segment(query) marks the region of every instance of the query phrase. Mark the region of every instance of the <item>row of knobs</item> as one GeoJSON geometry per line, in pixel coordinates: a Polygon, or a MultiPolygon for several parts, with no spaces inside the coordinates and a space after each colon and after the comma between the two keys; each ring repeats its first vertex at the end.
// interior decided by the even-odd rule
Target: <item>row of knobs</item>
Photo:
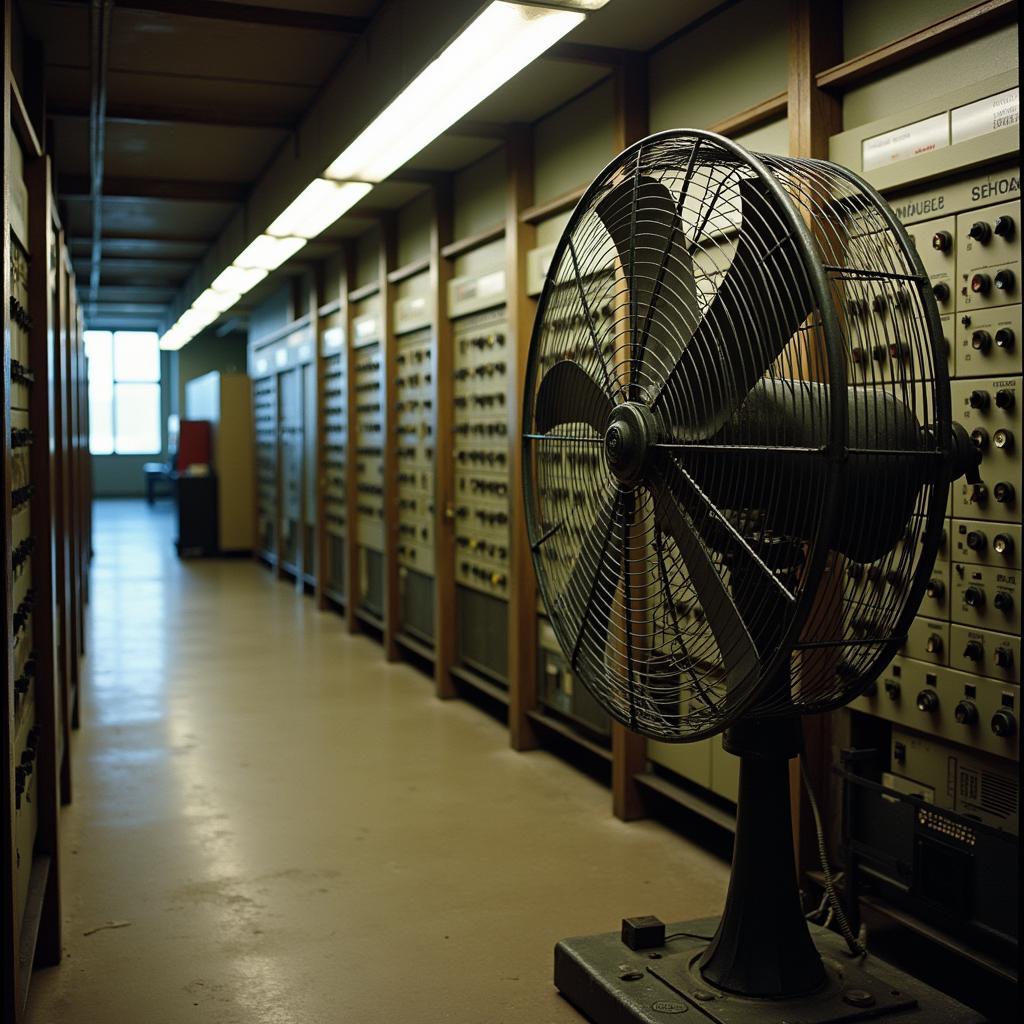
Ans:
{"type": "MultiPolygon", "coordinates": [[[[968,232],[969,237],[983,245],[989,244],[993,235],[1000,237],[1007,241],[1011,240],[1015,234],[1015,224],[1013,218],[1007,215],[1001,215],[992,226],[987,221],[978,221],[974,222],[968,232]]],[[[932,247],[941,252],[948,252],[952,250],[954,240],[952,234],[948,231],[943,230],[935,233],[932,238],[932,247]]]]}
{"type": "MultiPolygon", "coordinates": [[[[972,608],[977,609],[984,607],[986,600],[986,595],[982,588],[972,585],[964,589],[963,598],[965,604],[972,608]]],[[[998,591],[993,598],[993,604],[996,609],[1004,613],[1008,614],[1013,611],[1014,603],[1013,595],[1005,591],[998,591]]]]}
{"type": "MultiPolygon", "coordinates": [[[[968,660],[976,664],[984,660],[984,646],[979,640],[969,640],[964,649],[963,656],[968,660]]],[[[1013,666],[1013,650],[1007,646],[999,646],[994,652],[994,660],[998,668],[1008,670],[1013,666]]],[[[927,653],[938,656],[942,654],[944,646],[942,635],[933,633],[928,636],[925,646],[927,653]]]]}
{"type": "MultiPolygon", "coordinates": [[[[1017,732],[1017,724],[1015,716],[1009,709],[1001,708],[994,713],[990,721],[990,726],[993,733],[1002,738],[1012,737],[1017,732]]],[[[964,698],[959,701],[954,710],[954,717],[959,724],[967,726],[977,725],[979,717],[976,704],[970,699],[964,698]]],[[[936,713],[939,707],[939,696],[934,690],[924,689],[917,694],[916,703],[919,710],[925,713],[936,713]]]]}

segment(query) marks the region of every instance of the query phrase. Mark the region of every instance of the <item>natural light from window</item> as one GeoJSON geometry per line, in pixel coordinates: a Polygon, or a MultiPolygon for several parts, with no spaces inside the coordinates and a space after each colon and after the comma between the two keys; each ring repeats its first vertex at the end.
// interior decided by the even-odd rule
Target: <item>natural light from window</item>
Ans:
{"type": "Polygon", "coordinates": [[[85,332],[85,343],[88,360],[90,435],[90,452],[96,455],[123,454],[155,454],[161,452],[160,363],[158,336],[155,332],[90,330],[85,332]]]}

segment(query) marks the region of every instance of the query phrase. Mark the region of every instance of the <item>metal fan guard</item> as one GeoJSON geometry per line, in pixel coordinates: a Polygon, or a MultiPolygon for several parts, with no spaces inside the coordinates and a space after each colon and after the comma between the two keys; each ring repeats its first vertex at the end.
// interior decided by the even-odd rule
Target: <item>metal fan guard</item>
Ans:
{"type": "Polygon", "coordinates": [[[579,679],[614,719],[651,738],[675,743],[713,736],[744,714],[763,717],[831,711],[863,690],[898,650],[921,600],[939,548],[950,476],[950,396],[938,309],[913,244],[882,198],[855,174],[827,162],[754,155],[712,132],[672,131],[646,138],[612,160],[579,201],[556,247],[538,305],[526,374],[523,423],[524,501],[539,590],[557,638],[579,679]]]}

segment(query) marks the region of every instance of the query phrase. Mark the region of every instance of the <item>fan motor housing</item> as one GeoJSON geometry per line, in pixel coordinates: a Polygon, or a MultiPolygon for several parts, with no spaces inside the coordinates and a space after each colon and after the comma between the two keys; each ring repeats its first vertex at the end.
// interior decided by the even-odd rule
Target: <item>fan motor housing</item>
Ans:
{"type": "Polygon", "coordinates": [[[626,485],[631,484],[642,477],[650,452],[650,447],[657,439],[656,419],[648,407],[635,402],[625,402],[615,408],[604,435],[604,453],[609,469],[619,482],[626,485]]]}

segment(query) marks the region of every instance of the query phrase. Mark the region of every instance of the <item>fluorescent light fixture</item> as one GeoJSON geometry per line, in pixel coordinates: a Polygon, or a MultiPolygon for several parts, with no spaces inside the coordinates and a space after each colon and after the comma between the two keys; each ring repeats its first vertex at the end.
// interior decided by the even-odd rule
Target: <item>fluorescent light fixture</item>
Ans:
{"type": "Polygon", "coordinates": [[[528,6],[498,0],[489,5],[432,63],[425,68],[332,163],[325,174],[332,179],[379,182],[389,175],[585,19],[585,13],[528,6]]]}
{"type": "Polygon", "coordinates": [[[195,308],[190,308],[180,315],[176,325],[194,336],[218,318],[219,313],[212,310],[199,310],[195,308]]]}
{"type": "Polygon", "coordinates": [[[192,335],[188,332],[181,328],[179,324],[175,324],[174,326],[162,335],[159,342],[159,346],[162,350],[173,351],[179,350],[192,339],[192,335]]]}
{"type": "Polygon", "coordinates": [[[208,288],[193,301],[192,308],[202,311],[211,311],[219,314],[225,311],[235,304],[241,297],[240,293],[236,292],[216,290],[212,288],[208,288]]]}
{"type": "Polygon", "coordinates": [[[233,262],[234,266],[246,269],[259,269],[269,272],[275,269],[306,245],[307,240],[303,238],[277,238],[265,233],[254,239],[233,262]]]}
{"type": "Polygon", "coordinates": [[[258,268],[252,268],[246,269],[232,265],[225,269],[211,284],[211,290],[238,294],[240,296],[248,292],[268,275],[268,271],[258,268]]]}
{"type": "Polygon", "coordinates": [[[267,229],[267,234],[275,236],[294,236],[306,239],[314,238],[336,221],[372,189],[372,185],[365,182],[341,182],[320,178],[313,180],[267,229]]]}

